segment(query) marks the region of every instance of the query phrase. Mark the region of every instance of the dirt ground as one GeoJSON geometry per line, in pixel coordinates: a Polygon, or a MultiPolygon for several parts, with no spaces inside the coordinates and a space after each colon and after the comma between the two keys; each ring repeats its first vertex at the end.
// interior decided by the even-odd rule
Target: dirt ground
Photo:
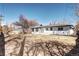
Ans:
{"type": "MultiPolygon", "coordinates": [[[[41,42],[50,41],[57,41],[61,43],[70,45],[75,46],[75,41],[76,37],[69,36],[65,36],[53,35],[40,35],[26,34],[24,35],[20,34],[22,35],[18,35],[14,34],[16,35],[11,35],[6,37],[5,40],[6,44],[5,42],[5,55],[8,56],[14,56],[12,55],[17,56],[20,50],[22,41],[23,41],[23,37],[26,36],[25,43],[24,42],[24,47],[23,56],[26,56],[26,52],[29,48],[29,46],[30,46],[34,43],[32,42],[36,42],[43,41],[41,42]],[[27,49],[27,47],[28,47],[28,48],[27,49]]],[[[41,53],[42,55],[42,52],[41,53]]],[[[40,54],[39,53],[39,55],[40,55],[40,54]]]]}

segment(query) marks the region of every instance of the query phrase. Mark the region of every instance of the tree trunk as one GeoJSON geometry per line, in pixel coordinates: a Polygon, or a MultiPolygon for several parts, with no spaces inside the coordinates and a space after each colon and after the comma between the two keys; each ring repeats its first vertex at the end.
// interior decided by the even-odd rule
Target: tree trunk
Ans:
{"type": "Polygon", "coordinates": [[[25,43],[25,38],[26,38],[25,36],[22,42],[21,41],[21,46],[18,56],[23,56],[24,47],[25,43]]]}
{"type": "Polygon", "coordinates": [[[5,44],[4,35],[1,31],[0,36],[0,56],[5,56],[5,44]]]}

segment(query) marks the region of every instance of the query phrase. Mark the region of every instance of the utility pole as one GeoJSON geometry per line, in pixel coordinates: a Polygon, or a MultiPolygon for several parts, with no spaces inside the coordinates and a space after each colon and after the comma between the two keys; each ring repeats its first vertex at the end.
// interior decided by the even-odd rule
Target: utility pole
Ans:
{"type": "Polygon", "coordinates": [[[1,14],[0,17],[0,27],[2,24],[3,16],[1,14]]]}
{"type": "Polygon", "coordinates": [[[4,16],[0,15],[0,56],[5,56],[5,40],[2,28],[2,19],[3,21],[2,17],[4,16]]]}

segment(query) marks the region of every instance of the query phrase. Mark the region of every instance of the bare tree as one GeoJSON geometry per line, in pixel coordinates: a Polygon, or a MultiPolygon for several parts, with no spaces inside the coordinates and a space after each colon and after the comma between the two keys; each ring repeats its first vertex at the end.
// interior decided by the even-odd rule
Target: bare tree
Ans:
{"type": "Polygon", "coordinates": [[[29,20],[22,15],[20,15],[19,20],[19,21],[14,23],[15,25],[23,27],[22,28],[24,33],[26,32],[23,30],[27,29],[32,26],[36,26],[40,24],[35,20],[29,20]]]}
{"type": "Polygon", "coordinates": [[[29,25],[32,26],[38,26],[40,24],[36,21],[38,20],[29,20],[29,25]]]}
{"type": "Polygon", "coordinates": [[[19,21],[14,23],[15,25],[20,26],[21,26],[21,27],[23,31],[24,34],[26,32],[23,30],[29,28],[28,20],[26,18],[25,19],[23,15],[20,15],[19,20],[19,21]]]}
{"type": "Polygon", "coordinates": [[[8,30],[9,32],[8,28],[9,29],[7,25],[4,25],[3,28],[3,32],[6,34],[8,34],[8,30]]]}
{"type": "MultiPolygon", "coordinates": [[[[79,4],[76,4],[75,9],[75,14],[78,18],[79,16],[79,4]]],[[[77,22],[76,20],[75,31],[78,31],[79,27],[79,19],[77,22]]]]}
{"type": "Polygon", "coordinates": [[[75,27],[75,31],[78,31],[79,29],[79,21],[77,21],[75,27]]]}
{"type": "MultiPolygon", "coordinates": [[[[76,36],[77,34],[76,44],[73,49],[66,54],[66,56],[79,56],[79,19],[76,23],[75,28],[76,36]]],[[[75,14],[78,18],[79,16],[79,4],[77,4],[75,8],[75,14]]]]}
{"type": "MultiPolygon", "coordinates": [[[[20,15],[19,20],[19,21],[14,23],[15,25],[20,26],[21,26],[21,27],[23,31],[23,35],[25,34],[25,30],[26,30],[31,26],[35,26],[39,24],[34,20],[30,20],[26,19],[23,15],[20,15]]],[[[23,38],[23,41],[21,43],[21,47],[18,55],[21,56],[23,55],[24,48],[25,42],[25,35],[23,38]]]]}
{"type": "MultiPolygon", "coordinates": [[[[28,29],[29,27],[29,23],[27,19],[22,15],[20,15],[19,20],[19,21],[14,23],[15,25],[20,26],[21,26],[21,27],[23,31],[23,36],[25,33],[25,29],[28,29]]],[[[20,50],[18,55],[21,56],[23,55],[24,48],[25,36],[24,39],[22,41],[20,50]]]]}

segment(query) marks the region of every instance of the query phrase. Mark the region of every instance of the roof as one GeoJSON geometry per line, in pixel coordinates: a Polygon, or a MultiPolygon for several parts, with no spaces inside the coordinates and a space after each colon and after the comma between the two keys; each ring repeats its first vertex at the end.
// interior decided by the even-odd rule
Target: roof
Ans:
{"type": "Polygon", "coordinates": [[[46,27],[44,28],[49,27],[67,27],[68,26],[73,27],[73,25],[47,25],[43,26],[34,26],[30,28],[43,28],[46,27]]]}

